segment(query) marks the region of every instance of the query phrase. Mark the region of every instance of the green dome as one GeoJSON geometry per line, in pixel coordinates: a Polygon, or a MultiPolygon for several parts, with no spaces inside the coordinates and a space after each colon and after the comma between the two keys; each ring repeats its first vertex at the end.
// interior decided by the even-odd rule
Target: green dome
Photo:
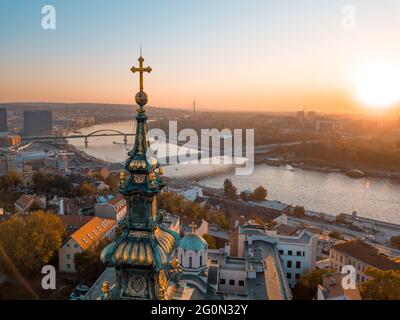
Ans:
{"type": "Polygon", "coordinates": [[[207,249],[208,245],[206,241],[201,237],[197,235],[193,234],[189,234],[182,238],[179,244],[179,245],[183,250],[188,251],[186,250],[198,251],[202,249],[207,249]]]}

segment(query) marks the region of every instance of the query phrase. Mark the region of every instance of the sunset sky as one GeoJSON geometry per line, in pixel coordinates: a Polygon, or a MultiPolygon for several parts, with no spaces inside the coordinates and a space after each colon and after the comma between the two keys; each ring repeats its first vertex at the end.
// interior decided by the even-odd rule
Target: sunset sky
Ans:
{"type": "Polygon", "coordinates": [[[289,111],[304,107],[323,112],[353,112],[384,108],[390,111],[399,107],[400,88],[393,84],[400,74],[400,1],[348,0],[283,0],[275,1],[261,0],[141,1],[69,0],[25,1],[1,0],[0,8],[0,102],[44,101],[49,102],[78,102],[133,103],[139,79],[129,71],[130,67],[136,65],[141,42],[146,64],[153,68],[153,72],[145,77],[145,91],[150,95],[149,104],[166,107],[190,107],[195,96],[199,108],[230,110],[289,111]],[[56,7],[56,30],[43,30],[41,26],[42,8],[46,3],[56,7]],[[356,10],[355,29],[343,28],[343,5],[353,5],[356,10]],[[375,93],[376,81],[382,87],[375,93]]]}

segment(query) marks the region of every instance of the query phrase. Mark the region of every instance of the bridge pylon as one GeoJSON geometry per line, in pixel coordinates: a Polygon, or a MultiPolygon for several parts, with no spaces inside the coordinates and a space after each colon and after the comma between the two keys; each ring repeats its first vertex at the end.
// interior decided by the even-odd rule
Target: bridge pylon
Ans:
{"type": "Polygon", "coordinates": [[[86,135],[85,140],[85,146],[87,149],[88,145],[88,138],[86,135]]]}

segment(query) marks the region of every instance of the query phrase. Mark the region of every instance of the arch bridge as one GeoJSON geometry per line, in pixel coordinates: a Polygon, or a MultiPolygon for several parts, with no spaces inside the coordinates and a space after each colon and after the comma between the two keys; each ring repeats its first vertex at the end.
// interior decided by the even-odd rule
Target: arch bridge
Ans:
{"type": "Polygon", "coordinates": [[[28,141],[43,141],[41,142],[59,140],[74,139],[83,138],[85,143],[85,147],[89,146],[88,145],[88,139],[92,137],[103,137],[122,136],[124,137],[123,141],[126,146],[128,142],[128,136],[135,136],[135,133],[125,133],[118,130],[110,129],[103,129],[97,130],[92,132],[88,134],[77,134],[66,136],[28,136],[22,137],[23,140],[28,141]]]}

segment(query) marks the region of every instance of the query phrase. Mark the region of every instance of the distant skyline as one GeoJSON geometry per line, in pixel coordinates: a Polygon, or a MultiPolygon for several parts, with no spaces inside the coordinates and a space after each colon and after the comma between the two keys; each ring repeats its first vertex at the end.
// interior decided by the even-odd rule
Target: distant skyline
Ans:
{"type": "Polygon", "coordinates": [[[394,111],[399,113],[400,87],[396,80],[400,78],[400,2],[396,0],[375,1],[371,0],[339,1],[283,0],[279,1],[257,0],[147,1],[80,1],[76,0],[28,1],[2,0],[0,4],[0,102],[45,102],[133,104],[138,85],[138,77],[130,72],[131,67],[138,64],[139,47],[142,43],[145,66],[152,66],[153,72],[145,75],[145,90],[149,95],[149,105],[191,109],[195,97],[197,110],[206,109],[242,111],[246,110],[279,112],[294,111],[306,107],[319,112],[342,113],[394,111]],[[56,30],[42,30],[42,7],[49,4],[56,8],[56,30]],[[355,27],[350,29],[343,26],[345,4],[356,8],[355,27]]]}

